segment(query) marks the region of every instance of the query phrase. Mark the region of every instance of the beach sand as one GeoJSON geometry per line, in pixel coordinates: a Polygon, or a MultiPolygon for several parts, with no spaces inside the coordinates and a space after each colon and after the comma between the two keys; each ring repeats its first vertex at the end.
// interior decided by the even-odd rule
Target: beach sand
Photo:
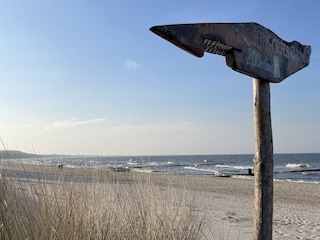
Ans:
{"type": "MultiPolygon", "coordinates": [[[[170,176],[171,181],[177,186],[181,188],[184,184],[188,187],[190,197],[195,196],[195,206],[201,211],[207,212],[207,226],[214,231],[222,231],[225,239],[252,239],[253,231],[254,179],[249,179],[200,176],[170,176]]],[[[320,184],[282,181],[274,181],[274,205],[273,228],[273,239],[289,240],[296,239],[320,239],[320,184]]]]}
{"type": "MultiPolygon", "coordinates": [[[[253,233],[253,223],[254,179],[231,178],[207,176],[191,176],[171,175],[136,173],[117,173],[110,171],[102,171],[100,170],[95,173],[98,179],[103,179],[105,184],[116,181],[124,184],[132,182],[138,176],[148,175],[149,181],[160,189],[168,187],[168,184],[178,192],[184,191],[184,193],[194,205],[194,211],[198,211],[205,214],[206,228],[210,231],[214,233],[215,239],[228,239],[232,240],[237,239],[252,239],[253,233]]],[[[291,182],[285,181],[274,181],[274,205],[273,228],[273,239],[285,240],[286,239],[320,239],[320,184],[291,182]]],[[[62,170],[55,167],[34,166],[15,164],[6,165],[1,163],[2,174],[11,177],[32,179],[34,177],[48,177],[48,180],[55,181],[55,176],[63,176],[65,180],[81,182],[89,185],[92,181],[92,174],[87,173],[94,170],[74,169],[69,169],[65,168],[62,170]]]]}
{"type": "MultiPolygon", "coordinates": [[[[196,192],[197,200],[196,205],[203,211],[208,212],[208,227],[212,222],[211,228],[214,229],[217,225],[221,226],[225,236],[230,236],[230,239],[252,239],[253,233],[253,205],[254,201],[253,190],[254,190],[253,179],[221,178],[211,177],[213,178],[201,177],[189,177],[190,182],[194,185],[193,191],[196,192]]],[[[274,184],[274,205],[273,228],[273,239],[320,239],[320,184],[309,184],[293,182],[276,181],[274,184]]]]}

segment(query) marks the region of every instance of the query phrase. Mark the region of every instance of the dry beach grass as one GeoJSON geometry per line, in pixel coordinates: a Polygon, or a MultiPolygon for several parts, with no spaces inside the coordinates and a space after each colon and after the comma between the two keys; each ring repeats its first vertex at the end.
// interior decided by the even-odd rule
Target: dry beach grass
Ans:
{"type": "MultiPolygon", "coordinates": [[[[74,169],[40,166],[12,164],[7,165],[2,163],[2,175],[11,175],[1,179],[0,198],[1,224],[0,239],[181,239],[252,239],[253,179],[226,178],[193,176],[150,174],[127,172],[117,172],[88,169],[74,169]]],[[[274,239],[320,239],[320,225],[319,221],[320,211],[320,185],[303,183],[276,181],[274,185],[274,239]]]]}
{"type": "Polygon", "coordinates": [[[163,180],[166,184],[161,186],[153,185],[149,174],[118,173],[92,170],[74,169],[58,170],[57,168],[10,164],[2,169],[2,178],[0,182],[0,239],[111,239],[198,239],[205,234],[202,231],[203,216],[198,212],[193,211],[193,203],[184,197],[184,190],[175,191],[170,182],[163,180]]]}

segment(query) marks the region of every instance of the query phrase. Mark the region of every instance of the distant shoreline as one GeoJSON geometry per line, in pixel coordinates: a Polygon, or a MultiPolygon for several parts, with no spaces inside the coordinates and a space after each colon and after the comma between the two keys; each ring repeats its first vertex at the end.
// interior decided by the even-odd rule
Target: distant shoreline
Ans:
{"type": "MultiPolygon", "coordinates": [[[[37,158],[46,157],[77,157],[75,156],[84,157],[136,157],[141,156],[139,157],[161,156],[206,156],[211,155],[215,156],[236,155],[254,155],[254,153],[218,153],[196,154],[157,154],[151,155],[153,154],[139,155],[140,154],[132,155],[118,155],[110,154],[112,155],[104,154],[53,154],[43,154],[29,153],[17,150],[0,150],[0,160],[3,159],[13,159],[28,158],[39,157],[37,158]]],[[[320,152],[301,152],[295,153],[297,152],[288,153],[282,152],[284,153],[274,153],[274,155],[300,154],[320,154],[320,152]]]]}

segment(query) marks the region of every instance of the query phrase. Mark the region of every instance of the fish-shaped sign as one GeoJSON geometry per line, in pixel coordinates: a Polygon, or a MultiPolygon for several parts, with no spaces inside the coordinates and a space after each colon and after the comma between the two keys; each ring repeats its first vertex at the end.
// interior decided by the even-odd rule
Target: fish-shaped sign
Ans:
{"type": "Polygon", "coordinates": [[[183,24],[156,26],[150,28],[151,31],[190,53],[198,57],[202,57],[205,52],[222,55],[226,57],[227,65],[236,71],[257,78],[274,83],[278,83],[299,70],[309,65],[311,51],[311,47],[307,45],[303,45],[296,41],[288,42],[283,40],[270,30],[256,23],[211,23],[183,24]]]}

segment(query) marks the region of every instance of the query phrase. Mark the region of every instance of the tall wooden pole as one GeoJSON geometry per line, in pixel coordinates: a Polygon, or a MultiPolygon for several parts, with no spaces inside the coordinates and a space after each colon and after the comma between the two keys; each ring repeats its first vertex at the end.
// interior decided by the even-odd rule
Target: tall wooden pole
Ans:
{"type": "Polygon", "coordinates": [[[253,160],[255,177],[254,192],[255,201],[254,202],[254,240],[272,240],[273,203],[273,145],[271,121],[270,102],[270,89],[269,82],[253,78],[254,108],[254,119],[255,141],[255,155],[253,160]]]}

